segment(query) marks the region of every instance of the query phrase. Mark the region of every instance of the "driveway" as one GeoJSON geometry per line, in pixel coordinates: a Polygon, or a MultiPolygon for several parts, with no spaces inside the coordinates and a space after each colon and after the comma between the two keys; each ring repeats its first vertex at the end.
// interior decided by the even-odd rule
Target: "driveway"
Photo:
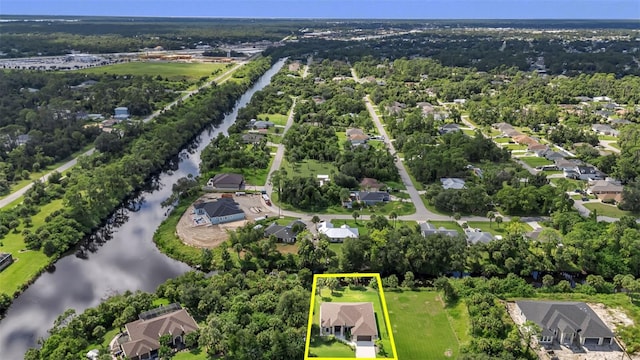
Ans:
{"type": "Polygon", "coordinates": [[[355,355],[356,358],[367,358],[371,359],[376,358],[376,350],[374,342],[358,341],[360,342],[356,342],[356,346],[355,355]]]}

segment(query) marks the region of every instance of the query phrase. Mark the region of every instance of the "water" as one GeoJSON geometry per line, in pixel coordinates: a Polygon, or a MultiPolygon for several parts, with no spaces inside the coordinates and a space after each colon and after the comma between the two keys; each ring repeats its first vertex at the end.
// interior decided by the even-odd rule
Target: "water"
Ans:
{"type": "Polygon", "coordinates": [[[284,65],[284,60],[280,60],[259,79],[238,101],[232,112],[226,116],[220,124],[203,131],[193,143],[191,152],[183,151],[179,157],[178,167],[162,173],[150,182],[148,188],[116,213],[114,223],[106,225],[94,234],[98,244],[88,244],[89,251],[64,257],[56,263],[54,271],[44,273],[23,293],[15,300],[7,315],[0,323],[0,360],[22,359],[28,348],[37,346],[37,339],[47,335],[47,329],[51,328],[55,319],[68,308],[73,308],[79,313],[90,307],[96,306],[103,299],[111,295],[129,290],[154,291],[158,285],[189,270],[187,265],[171,259],[159,252],[152,240],[155,230],[166,217],[167,209],[160,204],[171,195],[172,185],[180,178],[190,174],[197,175],[202,149],[221,132],[225,133],[235,120],[239,109],[246,105],[254,94],[269,84],[272,76],[284,65]]]}

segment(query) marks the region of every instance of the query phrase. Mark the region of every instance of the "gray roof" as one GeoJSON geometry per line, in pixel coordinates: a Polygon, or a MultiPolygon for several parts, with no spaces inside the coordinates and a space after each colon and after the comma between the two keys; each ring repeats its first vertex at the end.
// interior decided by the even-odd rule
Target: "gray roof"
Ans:
{"type": "Polygon", "coordinates": [[[243,176],[239,174],[229,173],[221,173],[216,175],[210,180],[211,184],[215,187],[219,187],[223,186],[224,187],[235,186],[239,187],[243,184],[244,180],[243,176]]]}
{"type": "Polygon", "coordinates": [[[480,242],[484,243],[488,243],[494,239],[493,235],[489,233],[485,232],[473,231],[468,231],[467,230],[466,235],[468,241],[475,244],[480,242]]]}
{"type": "Polygon", "coordinates": [[[358,199],[361,201],[388,201],[389,199],[389,194],[386,192],[375,192],[359,191],[358,194],[358,199]]]}
{"type": "Polygon", "coordinates": [[[299,220],[295,220],[285,226],[281,225],[274,222],[267,227],[264,232],[266,237],[273,235],[280,240],[291,240],[296,238],[297,232],[294,231],[293,227],[297,224],[302,225],[302,229],[306,228],[306,224],[299,220]]]}
{"type": "Polygon", "coordinates": [[[230,198],[220,198],[215,201],[211,202],[205,202],[194,205],[195,208],[198,209],[203,208],[207,215],[211,218],[234,215],[240,213],[244,213],[242,209],[240,209],[238,204],[234,200],[230,198]]]}
{"type": "Polygon", "coordinates": [[[542,328],[542,335],[553,335],[554,329],[559,329],[565,333],[570,331],[579,332],[581,338],[595,338],[614,337],[613,333],[591,308],[585,302],[565,302],[543,301],[528,301],[524,300],[515,302],[526,318],[526,319],[535,323],[542,328]]]}
{"type": "Polygon", "coordinates": [[[456,190],[463,189],[465,186],[465,180],[460,178],[441,178],[440,180],[444,189],[458,189],[456,190]]]}
{"type": "Polygon", "coordinates": [[[455,237],[459,235],[460,235],[458,231],[449,229],[442,227],[437,228],[432,224],[428,222],[425,222],[420,224],[420,229],[423,236],[426,236],[436,234],[443,234],[451,237],[455,237]]]}

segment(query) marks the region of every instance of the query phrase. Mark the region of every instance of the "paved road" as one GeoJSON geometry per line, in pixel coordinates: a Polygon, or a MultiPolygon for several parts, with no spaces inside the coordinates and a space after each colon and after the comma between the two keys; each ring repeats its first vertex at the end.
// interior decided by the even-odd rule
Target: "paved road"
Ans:
{"type": "Polygon", "coordinates": [[[600,140],[599,143],[599,145],[606,149],[615,153],[620,153],[620,149],[618,149],[610,145],[611,143],[615,143],[617,141],[611,140],[600,140]]]}
{"type": "MultiPolygon", "coordinates": [[[[152,120],[166,110],[168,110],[180,102],[185,100],[197,93],[204,88],[211,86],[211,84],[218,81],[245,64],[247,62],[240,62],[231,68],[215,78],[205,83],[196,89],[186,92],[183,96],[167,105],[163,108],[156,111],[141,121],[146,123],[152,120]]],[[[63,173],[64,172],[77,164],[77,159],[82,156],[89,156],[95,152],[95,148],[92,148],[48,173],[39,178],[42,182],[45,182],[53,172],[63,173]]],[[[33,183],[29,183],[29,184],[13,192],[4,198],[0,200],[0,208],[4,207],[23,196],[33,185],[33,183]]]]}

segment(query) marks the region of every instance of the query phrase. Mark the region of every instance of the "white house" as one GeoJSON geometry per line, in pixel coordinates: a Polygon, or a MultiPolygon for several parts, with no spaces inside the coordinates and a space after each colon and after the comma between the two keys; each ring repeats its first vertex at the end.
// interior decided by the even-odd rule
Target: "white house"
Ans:
{"type": "Polygon", "coordinates": [[[359,230],[356,228],[352,228],[345,224],[337,228],[329,221],[324,221],[319,224],[318,229],[318,233],[326,235],[329,239],[330,242],[342,242],[348,238],[357,238],[359,235],[359,230]]]}

